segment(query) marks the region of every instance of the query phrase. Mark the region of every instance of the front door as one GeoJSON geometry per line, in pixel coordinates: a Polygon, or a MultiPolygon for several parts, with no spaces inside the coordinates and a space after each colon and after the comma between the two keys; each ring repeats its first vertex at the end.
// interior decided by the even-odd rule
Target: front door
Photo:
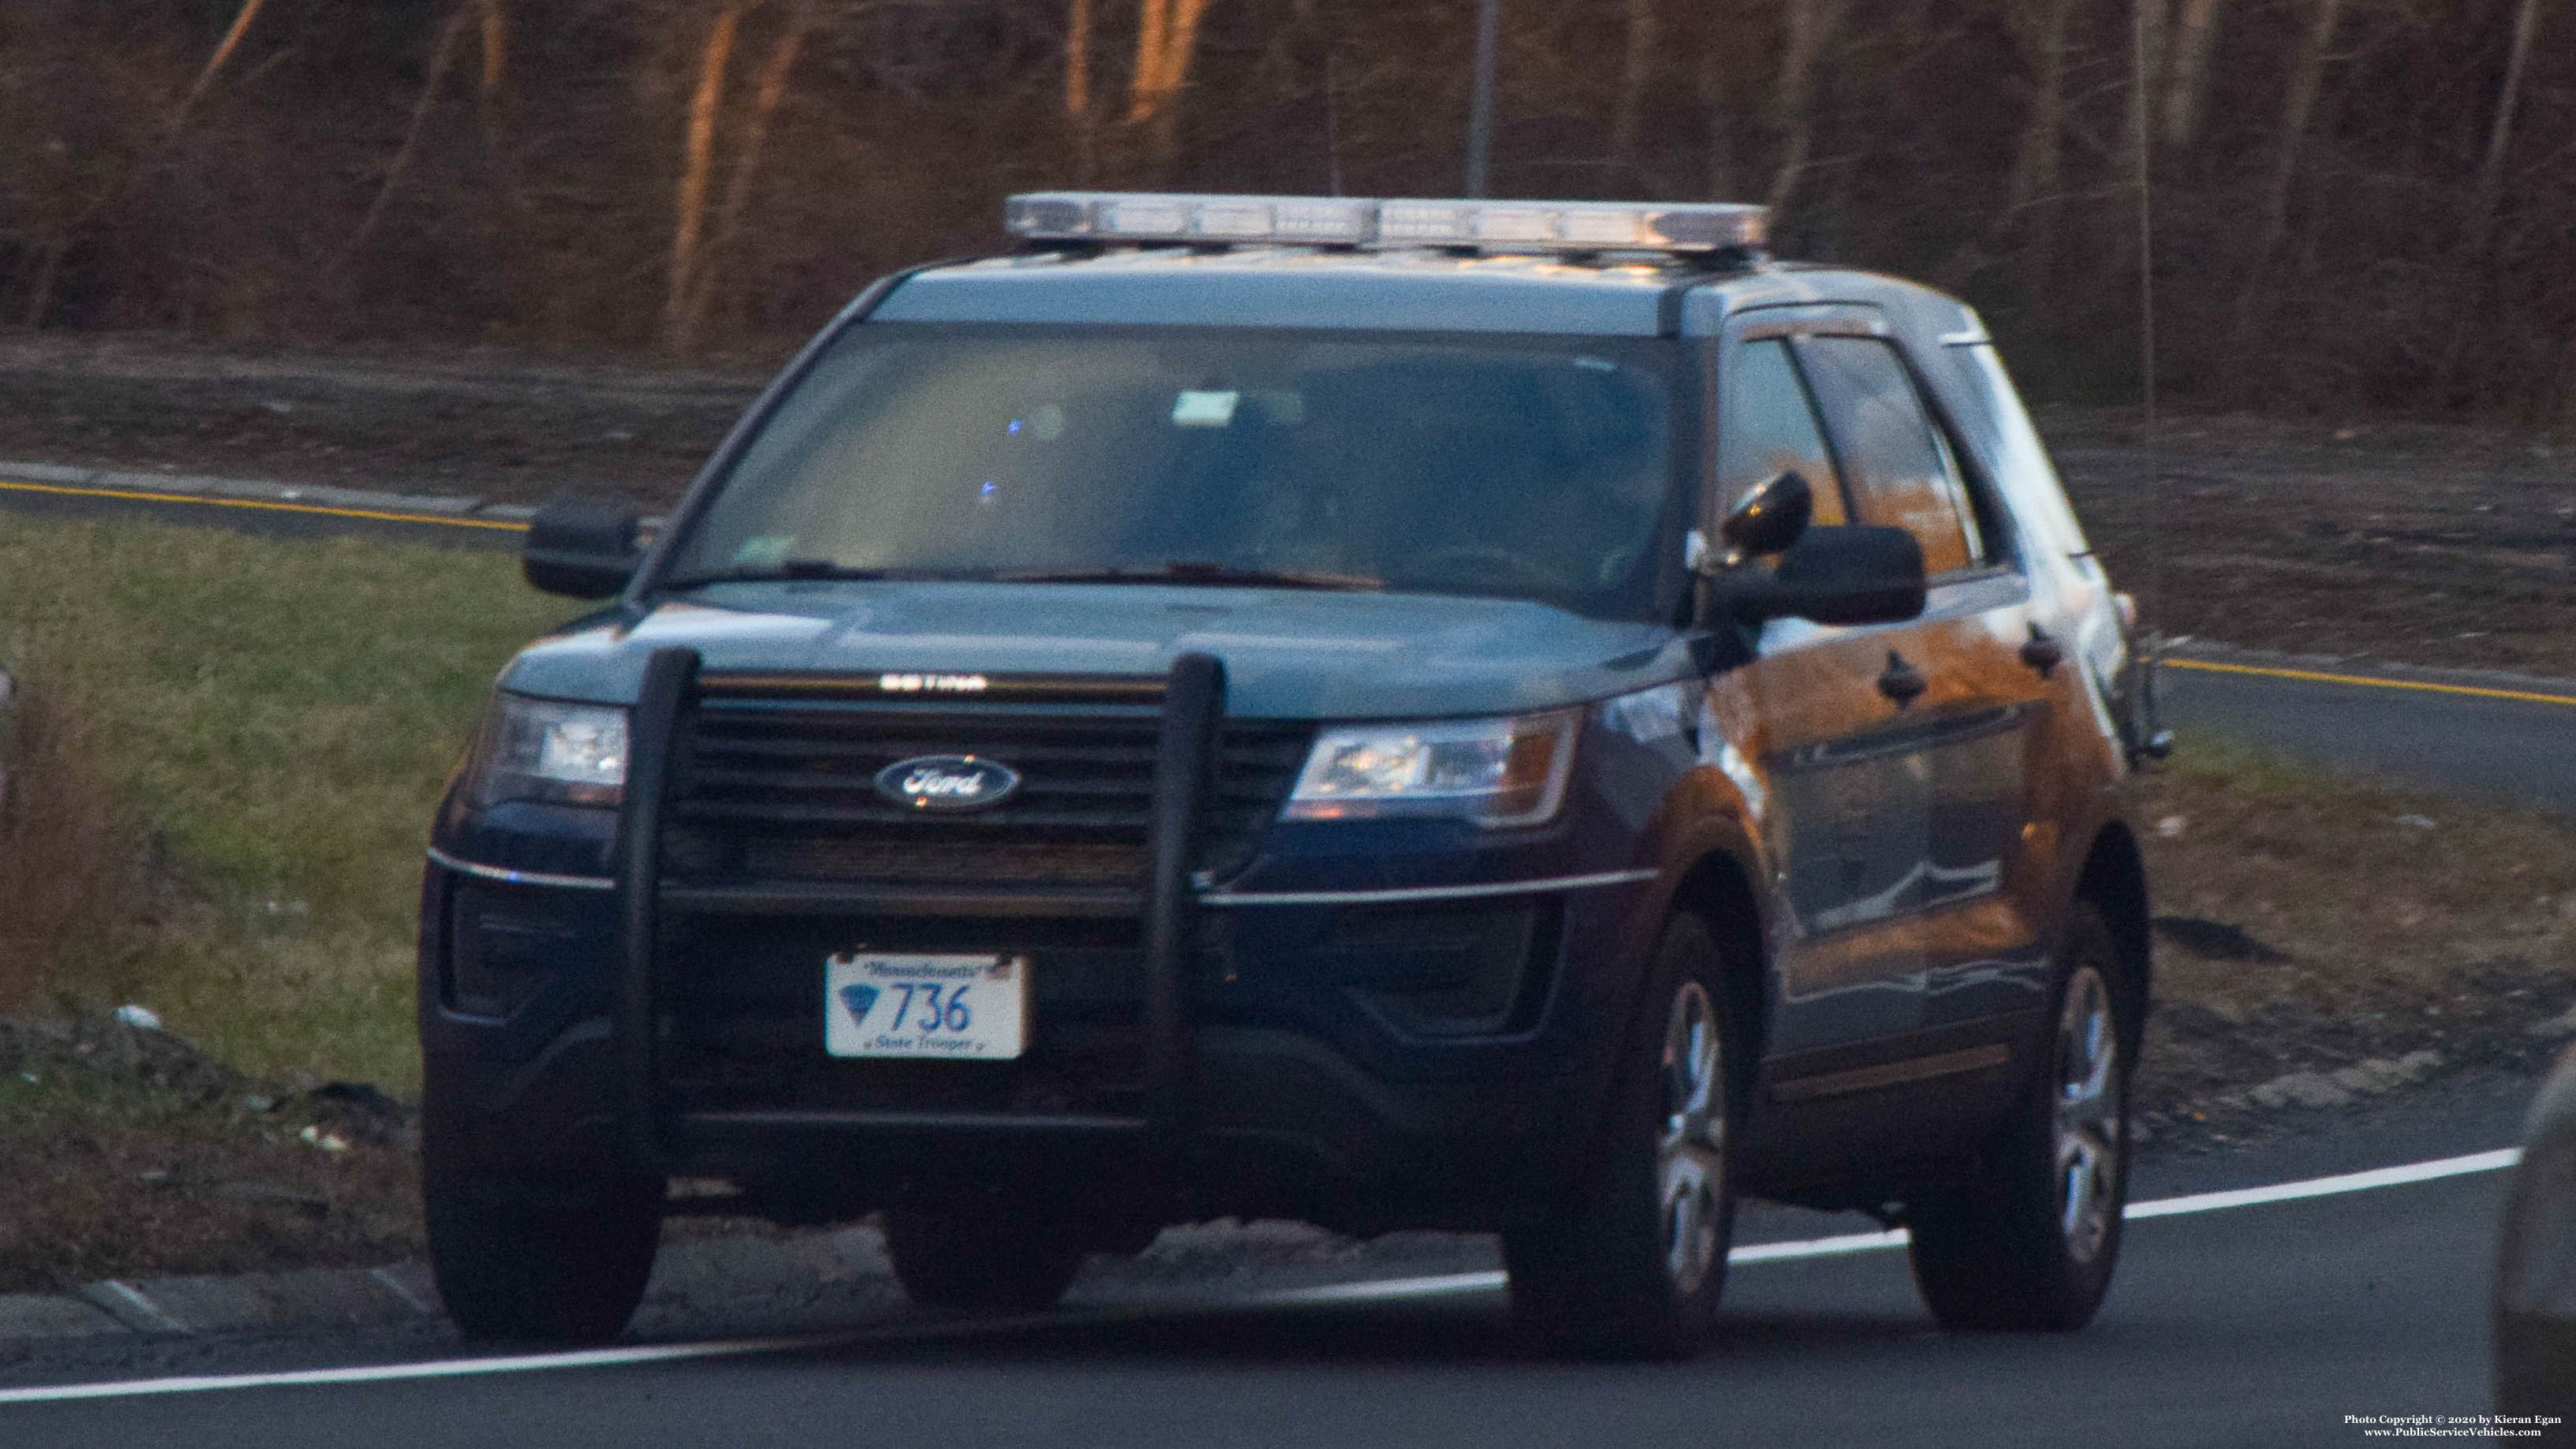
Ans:
{"type": "Polygon", "coordinates": [[[2033,636],[2027,579],[2015,563],[2008,521],[1998,506],[1979,507],[1975,486],[1894,341],[1884,337],[1846,334],[1800,336],[1792,348],[1820,404],[1857,514],[1863,522],[1907,528],[1923,546],[1930,582],[1926,610],[1911,632],[1909,659],[1922,678],[1922,695],[1904,710],[1927,797],[1929,831],[1903,900],[1926,970],[1924,1029],[1910,1045],[1902,1078],[1917,1083],[1952,1077],[1969,1088],[2006,1080],[2005,1030],[1994,1009],[2017,992],[2026,995],[2042,948],[2030,861],[2050,856],[2024,829],[2036,819],[2027,758],[2053,693],[2062,686],[2044,636],[2033,636]]]}
{"type": "MultiPolygon", "coordinates": [[[[1923,1025],[1926,956],[1913,920],[1932,830],[1933,775],[1909,692],[1926,655],[1916,623],[1847,628],[1778,619],[1761,629],[1752,661],[1714,681],[1709,703],[1740,769],[1758,782],[1758,822],[1777,875],[1773,890],[1785,908],[1773,947],[1771,1031],[1764,1056],[1780,1071],[1827,1074],[1864,1069],[1923,1025]]],[[[1817,503],[1813,527],[1833,527],[1854,521],[1846,482],[1792,350],[1793,331],[1833,323],[1852,309],[1799,307],[1753,311],[1731,322],[1718,356],[1717,512],[1762,479],[1793,469],[1806,477],[1817,503]]]]}

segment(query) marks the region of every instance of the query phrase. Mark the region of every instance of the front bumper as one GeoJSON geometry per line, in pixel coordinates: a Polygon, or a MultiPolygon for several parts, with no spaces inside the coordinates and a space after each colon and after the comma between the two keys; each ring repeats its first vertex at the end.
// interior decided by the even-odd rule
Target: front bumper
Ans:
{"type": "MultiPolygon", "coordinates": [[[[701,899],[656,878],[654,791],[637,787],[602,876],[511,874],[451,853],[432,861],[424,890],[421,1012],[430,1132],[455,1159],[492,1172],[586,1171],[637,1164],[665,1174],[727,1177],[752,1190],[858,1212],[917,1193],[1019,1182],[1116,1198],[1153,1197],[1169,1212],[1287,1214],[1344,1226],[1492,1226],[1560,1190],[1589,1138],[1632,981],[1662,909],[1656,872],[1631,867],[1434,884],[1361,885],[1355,858],[1213,888],[1186,878],[1193,773],[1217,696],[1177,675],[1167,694],[1149,887],[1133,905],[1002,913],[988,900],[701,899]],[[1036,1015],[1030,1056],[1014,1063],[880,1063],[831,1059],[822,1052],[820,963],[861,925],[874,948],[1022,952],[1032,957],[1036,1015]],[[770,1074],[711,1071],[710,1022],[754,1005],[771,1033],[751,1049],[770,1074]],[[694,931],[720,934],[726,966],[721,987],[675,995],[670,944],[694,931]],[[1085,1036],[1124,1043],[1085,1065],[1055,1047],[1085,1036]]],[[[635,779],[652,781],[689,688],[692,660],[672,650],[637,711],[635,779]]],[[[1529,859],[1530,865],[1603,860],[1597,841],[1529,859]]]]}

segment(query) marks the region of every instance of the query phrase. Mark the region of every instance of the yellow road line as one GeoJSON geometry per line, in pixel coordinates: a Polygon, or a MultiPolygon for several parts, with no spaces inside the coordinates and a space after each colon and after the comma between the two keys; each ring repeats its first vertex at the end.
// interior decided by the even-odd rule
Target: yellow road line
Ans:
{"type": "Polygon", "coordinates": [[[529,527],[524,522],[463,518],[445,515],[408,513],[187,494],[50,485],[0,480],[0,491],[30,492],[134,501],[147,501],[293,512],[373,520],[523,532],[529,527]]]}
{"type": "Polygon", "coordinates": [[[2379,677],[2236,664],[2181,658],[2167,658],[2164,664],[2174,668],[2415,691],[2442,693],[2530,702],[2576,706],[2576,696],[2561,695],[2483,687],[2391,679],[2379,677]]]}

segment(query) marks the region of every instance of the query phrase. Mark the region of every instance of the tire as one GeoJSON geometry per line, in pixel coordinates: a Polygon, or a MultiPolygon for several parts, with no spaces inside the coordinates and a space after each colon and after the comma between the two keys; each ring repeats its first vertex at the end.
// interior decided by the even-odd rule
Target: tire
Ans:
{"type": "Polygon", "coordinates": [[[572,1181],[467,1174],[445,1167],[433,1145],[423,1152],[424,1202],[432,1271],[449,1316],[467,1340],[553,1345],[596,1343],[616,1337],[641,1301],[656,1253],[665,1184],[633,1174],[572,1181]]]}
{"type": "Polygon", "coordinates": [[[1722,959],[1706,928],[1694,917],[1676,913],[1664,930],[1616,1071],[1596,1156],[1567,1206],[1541,1225],[1506,1230],[1503,1245],[1514,1317],[1548,1350],[1591,1358],[1688,1358],[1705,1346],[1719,1304],[1736,1203],[1727,1145],[1736,1120],[1730,1073],[1735,1042],[1723,1013],[1722,959]]]}
{"type": "Polygon", "coordinates": [[[2139,1024],[2128,1019],[2136,993],[2123,993],[2119,947],[2102,917],[2089,903],[2078,902],[2067,930],[2056,996],[2051,1050],[1966,1184],[1928,1195],[1907,1206],[1911,1263],[1922,1297],[1940,1326],[1953,1331],[2073,1331],[2091,1321],[2111,1281],[2121,1241],[2129,1152],[2129,1084],[2139,1024]]]}
{"type": "Polygon", "coordinates": [[[1053,1306],[1067,1291],[1087,1255],[1085,1239],[1036,1213],[1011,1211],[1001,1202],[951,1202],[892,1208],[885,1215],[886,1248],[896,1278],[912,1301],[925,1306],[980,1312],[1037,1312],[1053,1306]]]}

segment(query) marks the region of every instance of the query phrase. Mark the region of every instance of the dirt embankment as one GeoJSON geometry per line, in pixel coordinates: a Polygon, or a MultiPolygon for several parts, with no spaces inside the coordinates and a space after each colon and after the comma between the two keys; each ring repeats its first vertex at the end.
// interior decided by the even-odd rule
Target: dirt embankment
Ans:
{"type": "Polygon", "coordinates": [[[2412,1083],[2478,1066],[2534,1073],[2576,1032],[2576,832],[2563,823],[2512,811],[2311,779],[2240,763],[2230,770],[2187,764],[2144,780],[2139,804],[2158,921],[2156,1003],[2138,1082],[2138,1105],[2149,1132],[2189,1142],[2279,1129],[2412,1083]]]}

